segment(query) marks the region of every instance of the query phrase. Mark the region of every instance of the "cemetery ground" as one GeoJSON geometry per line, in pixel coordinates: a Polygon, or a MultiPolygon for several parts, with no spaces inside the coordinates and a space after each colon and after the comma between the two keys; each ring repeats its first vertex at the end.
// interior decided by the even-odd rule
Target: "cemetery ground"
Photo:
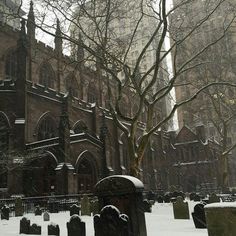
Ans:
{"type": "MultiPolygon", "coordinates": [[[[152,213],[145,213],[147,232],[147,236],[207,236],[207,229],[196,229],[193,222],[191,215],[194,207],[198,202],[189,201],[190,219],[186,220],[180,219],[181,220],[174,219],[172,203],[156,203],[152,208],[152,213]]],[[[67,236],[67,232],[66,223],[70,220],[70,215],[69,211],[66,212],[50,213],[50,221],[43,221],[43,216],[36,216],[33,214],[29,214],[23,215],[32,221],[30,223],[36,223],[42,226],[42,236],[47,236],[47,225],[51,223],[59,224],[61,236],[67,236]]],[[[19,230],[20,220],[23,217],[10,217],[9,221],[5,220],[0,220],[0,236],[14,236],[25,235],[23,234],[19,234],[19,230]]],[[[81,216],[82,221],[86,223],[86,236],[94,236],[93,217],[91,216],[81,216]]]]}

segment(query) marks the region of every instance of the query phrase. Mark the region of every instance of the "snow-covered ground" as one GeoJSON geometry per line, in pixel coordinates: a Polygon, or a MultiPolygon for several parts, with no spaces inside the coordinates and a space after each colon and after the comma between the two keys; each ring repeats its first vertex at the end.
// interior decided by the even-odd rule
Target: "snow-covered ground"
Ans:
{"type": "MultiPolygon", "coordinates": [[[[145,213],[147,230],[147,235],[150,236],[207,236],[207,229],[195,229],[192,219],[188,220],[175,220],[173,214],[172,204],[165,203],[161,204],[156,203],[152,209],[152,213],[145,213]]],[[[66,222],[68,222],[70,217],[68,212],[64,212],[60,213],[50,214],[50,222],[44,222],[42,216],[35,216],[31,214],[24,215],[31,220],[31,224],[36,223],[42,226],[42,236],[47,236],[47,225],[51,222],[59,224],[60,228],[60,236],[67,236],[66,222]]],[[[4,220],[0,220],[0,236],[19,236],[24,234],[19,234],[19,222],[22,217],[11,217],[8,221],[4,220]]],[[[86,222],[86,236],[94,236],[93,223],[93,218],[88,216],[82,216],[82,221],[86,222]]],[[[189,206],[191,214],[193,207],[196,203],[190,202],[189,206]]]]}

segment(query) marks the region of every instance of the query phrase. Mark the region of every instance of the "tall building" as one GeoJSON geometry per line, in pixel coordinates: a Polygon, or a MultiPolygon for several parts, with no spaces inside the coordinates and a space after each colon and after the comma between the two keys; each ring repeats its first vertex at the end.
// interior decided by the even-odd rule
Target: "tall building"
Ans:
{"type": "MultiPolygon", "coordinates": [[[[89,1],[84,5],[78,7],[74,14],[82,29],[79,29],[78,25],[71,25],[71,36],[78,39],[80,33],[88,45],[96,47],[94,41],[98,41],[101,46],[103,38],[107,37],[107,41],[108,47],[112,48],[114,55],[118,58],[133,71],[137,63],[138,58],[152,37],[156,28],[159,23],[155,15],[154,9],[155,7],[151,1],[133,1],[115,0],[110,5],[110,17],[108,20],[106,18],[107,10],[106,1],[89,1]],[[92,16],[93,14],[96,19],[95,20],[92,16]],[[106,26],[106,20],[109,22],[106,26]],[[103,30],[100,34],[98,33],[103,30]]],[[[142,58],[138,68],[138,74],[143,75],[156,63],[156,51],[160,39],[161,27],[148,46],[142,58]]],[[[153,89],[152,93],[156,92],[170,81],[166,58],[161,63],[158,74],[158,78],[153,89]]],[[[171,95],[164,97],[156,107],[160,117],[165,117],[171,110],[171,95]]],[[[143,84],[143,88],[147,86],[153,75],[153,72],[148,75],[143,84]]],[[[118,75],[121,80],[125,80],[125,74],[122,67],[118,75]]],[[[174,122],[170,119],[169,126],[165,129],[172,128],[174,122]]],[[[89,58],[87,63],[91,65],[91,56],[88,52],[87,57],[89,58]]],[[[76,52],[72,45],[72,51],[76,52]]],[[[138,80],[139,75],[137,75],[138,80]]]]}
{"type": "MultiPolygon", "coordinates": [[[[170,18],[172,30],[171,35],[173,42],[180,40],[188,33],[195,28],[192,34],[178,46],[176,59],[175,63],[179,68],[194,55],[201,52],[196,60],[189,63],[189,67],[195,67],[179,76],[176,88],[176,95],[177,101],[182,101],[189,98],[199,89],[210,83],[227,82],[234,83],[236,76],[235,66],[236,54],[235,41],[236,23],[234,19],[235,5],[234,1],[228,0],[220,4],[220,1],[197,1],[193,0],[183,6],[176,9],[170,18]]],[[[236,101],[235,97],[236,91],[235,87],[219,85],[215,85],[207,88],[193,101],[183,106],[178,109],[178,118],[180,127],[187,125],[192,128],[202,123],[206,128],[206,132],[207,138],[215,139],[220,143],[225,151],[229,150],[236,142],[235,132],[236,128],[235,116],[236,112],[236,101]]],[[[232,167],[230,171],[235,180],[235,173],[233,170],[235,166],[234,156],[236,155],[236,151],[232,150],[229,154],[228,161],[228,165],[232,167]]],[[[173,0],[175,8],[182,1],[180,0],[173,0]]]]}

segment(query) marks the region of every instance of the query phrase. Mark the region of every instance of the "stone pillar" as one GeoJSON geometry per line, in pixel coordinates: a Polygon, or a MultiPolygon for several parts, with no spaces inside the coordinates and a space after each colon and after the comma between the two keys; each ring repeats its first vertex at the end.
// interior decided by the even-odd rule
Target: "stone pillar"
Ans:
{"type": "Polygon", "coordinates": [[[77,184],[75,184],[76,178],[77,180],[75,173],[74,174],[75,170],[74,167],[69,163],[59,163],[56,168],[55,170],[56,172],[56,194],[64,194],[64,195],[76,193],[77,191],[77,184]]]}

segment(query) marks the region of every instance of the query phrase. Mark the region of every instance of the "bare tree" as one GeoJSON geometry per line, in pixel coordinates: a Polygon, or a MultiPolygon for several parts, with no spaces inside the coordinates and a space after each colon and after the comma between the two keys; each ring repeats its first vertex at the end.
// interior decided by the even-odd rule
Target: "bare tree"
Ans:
{"type": "Polygon", "coordinates": [[[161,104],[165,103],[173,88],[178,85],[182,86],[182,76],[205,62],[201,57],[206,51],[221,40],[225,35],[234,19],[232,12],[227,18],[221,32],[215,39],[207,41],[184,58],[179,53],[188,41],[192,39],[206,22],[212,20],[218,8],[228,0],[210,0],[206,1],[209,5],[206,11],[201,14],[191,27],[185,22],[189,20],[185,16],[180,14],[178,20],[172,17],[181,10],[199,1],[197,0],[181,0],[170,8],[167,0],[154,1],[150,0],[129,1],[119,0],[115,1],[109,0],[98,1],[94,0],[89,1],[83,0],[60,0],[52,1],[35,1],[37,19],[36,23],[38,28],[52,35],[56,27],[56,19],[60,20],[62,31],[61,37],[73,49],[72,54],[75,55],[75,48],[83,49],[82,57],[76,57],[77,60],[88,66],[95,67],[100,75],[97,80],[101,80],[104,75],[108,78],[106,82],[109,98],[109,110],[116,124],[125,135],[128,145],[128,154],[131,161],[130,168],[130,175],[139,176],[139,169],[151,136],[157,131],[165,126],[172,117],[178,108],[192,101],[204,90],[217,84],[234,85],[227,81],[223,82],[214,82],[210,81],[196,89],[189,97],[177,102],[164,113],[157,115],[155,111],[162,110],[161,104]],[[170,74],[167,68],[168,55],[173,55],[173,69],[170,74]],[[127,100],[131,100],[131,108],[129,112],[123,107],[127,100]],[[145,123],[140,129],[140,122],[145,111],[145,123]],[[166,39],[171,37],[171,46],[166,48],[166,39]],[[137,53],[132,56],[133,48],[138,48],[137,53]],[[150,62],[146,63],[147,57],[150,62]]]}

